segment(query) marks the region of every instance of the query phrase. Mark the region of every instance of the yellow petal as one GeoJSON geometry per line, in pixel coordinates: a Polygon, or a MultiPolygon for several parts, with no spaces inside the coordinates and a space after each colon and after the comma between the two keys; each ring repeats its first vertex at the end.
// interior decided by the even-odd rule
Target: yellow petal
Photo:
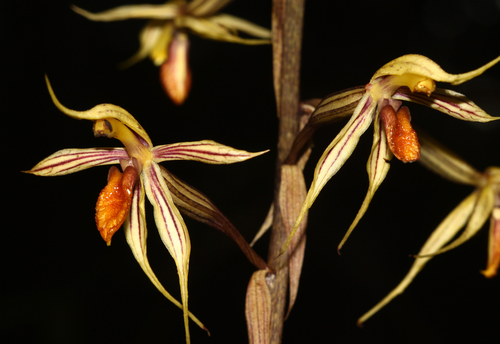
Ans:
{"type": "Polygon", "coordinates": [[[472,211],[479,194],[476,190],[463,201],[448,215],[434,231],[419,252],[419,256],[426,256],[423,258],[417,258],[407,274],[395,289],[392,290],[386,297],[361,317],[357,320],[359,326],[376,313],[393,299],[404,291],[426,264],[433,256],[428,257],[427,254],[434,252],[439,249],[455,236],[458,231],[465,225],[472,211]]]}
{"type": "Polygon", "coordinates": [[[456,85],[460,84],[473,78],[478,76],[491,67],[500,61],[500,56],[483,66],[473,71],[461,74],[448,74],[436,63],[430,59],[424,56],[415,54],[411,54],[402,56],[388,63],[379,69],[374,75],[371,80],[371,82],[380,77],[390,75],[394,75],[413,74],[422,76],[440,82],[447,82],[456,85]]]}
{"type": "Polygon", "coordinates": [[[111,104],[100,104],[87,111],[78,111],[67,108],[58,101],[47,76],[45,76],[47,86],[53,102],[60,111],[69,116],[76,119],[83,119],[95,121],[100,119],[113,118],[123,123],[124,124],[144,139],[150,147],[154,147],[149,137],[137,120],[129,113],[121,107],[111,104]]]}
{"type": "Polygon", "coordinates": [[[179,9],[179,4],[171,3],[160,5],[150,5],[146,4],[142,5],[127,5],[118,7],[98,13],[92,13],[76,6],[72,6],[72,10],[90,20],[97,21],[113,21],[137,18],[150,19],[171,19],[178,15],[179,9]]]}

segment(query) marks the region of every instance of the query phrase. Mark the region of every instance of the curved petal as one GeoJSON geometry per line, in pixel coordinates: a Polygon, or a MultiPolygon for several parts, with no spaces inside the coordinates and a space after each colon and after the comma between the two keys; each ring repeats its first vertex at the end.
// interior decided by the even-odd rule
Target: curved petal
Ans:
{"type": "Polygon", "coordinates": [[[426,77],[439,82],[446,82],[457,85],[469,80],[480,75],[485,71],[500,61],[500,56],[483,66],[473,71],[461,74],[451,74],[447,73],[436,63],[430,59],[424,56],[415,54],[408,54],[393,60],[382,67],[375,73],[370,82],[372,82],[379,77],[390,75],[394,75],[413,74],[426,77]]]}
{"type": "Polygon", "coordinates": [[[57,176],[69,174],[97,166],[113,164],[119,164],[121,159],[130,159],[124,148],[89,148],[87,149],[64,149],[54,153],[40,162],[30,170],[24,172],[42,176],[57,176]]]}
{"type": "Polygon", "coordinates": [[[413,93],[407,88],[399,88],[393,96],[393,99],[408,101],[420,104],[442,112],[455,118],[466,121],[479,122],[487,122],[500,119],[500,117],[492,117],[480,108],[464,95],[454,91],[436,88],[434,92],[429,96],[422,93],[413,93]]]}
{"type": "Polygon", "coordinates": [[[294,227],[290,233],[280,253],[281,254],[285,251],[298,228],[307,211],[312,205],[325,184],[333,177],[351,155],[357,144],[361,135],[365,132],[372,122],[377,103],[371,98],[370,93],[366,93],[361,100],[358,105],[349,121],[326,149],[317,164],[315,169],[314,178],[294,227]]]}
{"type": "Polygon", "coordinates": [[[374,127],[374,133],[372,149],[367,165],[367,169],[369,180],[369,188],[361,207],[356,216],[356,217],[343,238],[338,247],[339,252],[351,233],[365,213],[375,193],[385,178],[389,170],[390,166],[389,162],[393,156],[389,148],[383,126],[380,123],[380,115],[378,114],[375,120],[374,127]]]}
{"type": "Polygon", "coordinates": [[[187,142],[163,145],[157,146],[153,148],[153,157],[155,162],[159,162],[173,160],[191,160],[198,161],[209,164],[229,164],[244,161],[268,152],[269,150],[253,153],[226,146],[210,140],[202,140],[204,141],[187,142]]]}
{"type": "MultiPolygon", "coordinates": [[[[142,181],[136,184],[137,185],[134,191],[131,207],[129,215],[124,224],[124,230],[127,242],[128,243],[135,258],[144,272],[156,288],[170,301],[175,305],[182,309],[182,304],[167,292],[157,278],[150,266],[147,255],[147,232],[145,216],[145,200],[142,181]]],[[[205,326],[189,311],[189,317],[200,327],[206,330],[205,326]]]]}
{"type": "MultiPolygon", "coordinates": [[[[467,241],[479,231],[491,214],[494,207],[495,199],[494,191],[491,185],[486,185],[480,192],[467,226],[460,236],[447,246],[435,252],[428,253],[427,256],[435,255],[443,253],[460,245],[467,241]]],[[[419,255],[419,257],[424,255],[419,255]]]]}
{"type": "MultiPolygon", "coordinates": [[[[421,249],[418,256],[421,257],[438,250],[455,236],[458,231],[463,227],[469,218],[479,195],[478,191],[475,191],[463,201],[448,215],[434,231],[421,249]]],[[[429,257],[417,258],[407,274],[396,288],[389,293],[386,297],[370,310],[358,319],[358,326],[367,320],[387,304],[394,298],[403,292],[433,256],[429,257]]]]}
{"type": "Polygon", "coordinates": [[[115,21],[129,19],[172,19],[179,14],[179,6],[174,3],[166,3],[168,4],[156,5],[151,5],[147,4],[141,5],[130,5],[120,6],[112,9],[97,13],[93,13],[73,5],[71,6],[72,10],[90,20],[97,21],[115,21]]]}
{"type": "Polygon", "coordinates": [[[188,290],[187,286],[188,282],[189,258],[191,249],[189,236],[187,228],[179,211],[175,206],[169,191],[161,174],[160,168],[158,164],[153,162],[144,166],[142,173],[144,180],[144,185],[147,196],[154,208],[154,212],[155,222],[162,241],[175,261],[178,271],[184,317],[184,322],[187,342],[190,342],[188,315],[188,290]]]}
{"type": "Polygon", "coordinates": [[[457,183],[479,186],[486,180],[482,174],[453,153],[449,151],[438,143],[425,135],[419,134],[419,140],[421,144],[421,157],[419,161],[422,164],[427,168],[445,178],[457,183]]]}
{"type": "Polygon", "coordinates": [[[222,26],[217,23],[212,21],[211,18],[197,18],[186,16],[178,25],[189,29],[198,35],[206,38],[221,41],[251,45],[270,44],[270,39],[250,39],[242,38],[235,34],[228,28],[222,26]]]}
{"type": "Polygon", "coordinates": [[[118,106],[111,104],[100,104],[87,111],[78,111],[67,108],[58,101],[46,74],[45,78],[48,89],[53,102],[60,111],[69,116],[76,119],[83,119],[95,121],[100,119],[113,118],[121,122],[132,130],[144,140],[151,148],[153,145],[149,137],[137,120],[129,113],[124,109],[118,106]]]}
{"type": "Polygon", "coordinates": [[[240,31],[255,37],[271,39],[271,30],[252,23],[248,21],[231,15],[225,14],[218,14],[210,18],[211,21],[218,24],[229,28],[235,30],[240,31]]]}
{"type": "Polygon", "coordinates": [[[198,221],[206,224],[221,231],[229,237],[237,244],[248,259],[252,263],[259,269],[266,269],[267,266],[263,259],[255,252],[236,228],[212,202],[208,197],[175,176],[168,171],[162,166],[160,166],[162,175],[170,192],[175,205],[182,213],[198,221]]]}

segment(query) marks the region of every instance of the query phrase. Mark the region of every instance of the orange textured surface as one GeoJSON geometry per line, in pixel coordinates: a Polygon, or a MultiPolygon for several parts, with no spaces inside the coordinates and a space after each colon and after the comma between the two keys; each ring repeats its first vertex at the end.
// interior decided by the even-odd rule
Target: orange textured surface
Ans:
{"type": "Polygon", "coordinates": [[[109,171],[108,182],[106,186],[99,195],[96,207],[96,216],[95,216],[97,227],[103,239],[106,241],[107,245],[111,245],[111,239],[114,234],[121,226],[128,215],[132,199],[134,185],[138,177],[136,169],[129,165],[122,174],[119,169],[113,166],[109,171]]]}

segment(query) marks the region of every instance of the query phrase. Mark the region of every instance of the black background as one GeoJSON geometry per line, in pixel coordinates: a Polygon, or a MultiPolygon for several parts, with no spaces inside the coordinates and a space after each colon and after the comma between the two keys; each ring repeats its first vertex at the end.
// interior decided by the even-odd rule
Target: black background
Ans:
{"type": "MultiPolygon", "coordinates": [[[[248,46],[210,41],[191,35],[190,60],[194,85],[184,106],[174,106],[159,86],[158,69],[148,59],[122,72],[115,67],[138,50],[137,34],[146,21],[138,20],[104,23],[91,22],[71,11],[69,1],[2,2],[0,6],[0,35],[2,67],[1,114],[3,121],[2,150],[3,214],[1,259],[2,263],[0,341],[10,343],[183,343],[184,335],[181,311],[164,299],[138,267],[121,232],[114,237],[112,247],[106,247],[94,225],[94,204],[106,181],[107,167],[96,168],[58,178],[44,178],[20,173],[59,149],[121,145],[118,141],[92,137],[91,122],[73,120],[59,112],[51,102],[43,77],[46,72],[60,101],[69,108],[83,111],[105,101],[126,108],[142,124],[155,144],[211,139],[249,152],[271,149],[270,153],[239,165],[215,166],[183,161],[164,164],[174,173],[209,196],[250,241],[259,227],[272,200],[277,131],[270,46],[248,46]]],[[[435,227],[473,188],[445,181],[417,164],[404,164],[394,159],[389,173],[366,214],[338,256],[336,247],[360,207],[368,185],[365,166],[371,146],[371,129],[339,173],[326,186],[311,209],[305,261],[296,305],[285,325],[283,343],[408,343],[483,342],[498,335],[500,278],[486,279],[478,272],[485,268],[487,256],[487,226],[462,246],[432,260],[408,289],[359,329],[355,321],[396,286],[410,268],[412,258],[435,227]]],[[[344,88],[366,84],[379,67],[402,54],[417,53],[430,57],[451,74],[473,70],[500,55],[500,2],[491,0],[431,1],[307,1],[305,11],[301,85],[302,99],[321,97],[344,88]]],[[[244,309],[246,286],[254,269],[230,240],[211,228],[186,218],[192,242],[189,282],[189,308],[211,330],[211,338],[191,323],[192,343],[247,343],[244,309]]],[[[500,123],[479,124],[463,122],[417,105],[410,105],[413,123],[438,139],[480,170],[500,163],[500,123]]],[[[495,66],[483,75],[460,86],[437,85],[462,92],[493,116],[500,115],[500,66],[495,66]]],[[[175,266],[156,233],[152,213],[148,207],[149,240],[148,249],[151,265],[168,291],[179,296],[175,266]]],[[[270,28],[271,1],[239,1],[232,2],[224,11],[270,28]]],[[[343,124],[338,124],[318,131],[315,140],[316,148],[304,173],[309,184],[316,161],[343,124]]],[[[75,5],[96,12],[134,1],[112,0],[102,1],[80,0],[75,5]]],[[[267,256],[268,235],[255,245],[258,253],[267,256]]]]}

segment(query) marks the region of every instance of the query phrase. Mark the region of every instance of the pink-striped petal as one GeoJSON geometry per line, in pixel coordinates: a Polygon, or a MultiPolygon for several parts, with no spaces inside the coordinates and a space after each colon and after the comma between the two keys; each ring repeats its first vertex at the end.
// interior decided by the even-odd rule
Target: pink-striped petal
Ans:
{"type": "Polygon", "coordinates": [[[40,162],[30,170],[25,172],[42,176],[57,176],[69,174],[97,166],[113,164],[118,164],[121,159],[130,159],[124,148],[89,148],[87,149],[63,149],[51,155],[40,162]]]}
{"type": "Polygon", "coordinates": [[[157,146],[153,148],[153,153],[154,161],[158,162],[174,160],[192,160],[210,164],[229,164],[244,161],[262,154],[263,154],[269,150],[255,153],[235,149],[210,140],[205,140],[201,141],[177,143],[157,146]]]}
{"type": "Polygon", "coordinates": [[[421,104],[442,112],[460,120],[478,122],[487,122],[500,119],[500,117],[493,117],[489,115],[464,95],[454,91],[437,88],[430,96],[417,92],[413,93],[407,88],[399,88],[393,96],[393,99],[415,102],[416,103],[421,104]]]}
{"type": "Polygon", "coordinates": [[[338,247],[339,251],[345,242],[367,210],[370,203],[375,193],[385,178],[389,170],[390,166],[389,162],[393,156],[389,148],[383,126],[380,124],[381,120],[379,114],[374,122],[374,133],[372,151],[367,164],[367,168],[369,179],[369,188],[361,207],[356,217],[338,247]]]}
{"type": "Polygon", "coordinates": [[[370,93],[366,93],[361,100],[355,110],[350,120],[344,127],[341,132],[337,135],[324,152],[315,168],[314,178],[294,227],[290,233],[280,253],[281,254],[286,250],[299,226],[307,211],[312,205],[324,186],[337,172],[351,155],[357,144],[361,135],[365,132],[372,122],[377,103],[371,97],[370,93]]]}
{"type": "MultiPolygon", "coordinates": [[[[157,278],[150,266],[147,255],[147,231],[145,217],[145,200],[142,182],[139,182],[135,188],[129,215],[124,225],[124,230],[127,242],[128,243],[135,258],[144,272],[156,288],[170,301],[175,305],[182,309],[182,304],[167,292],[157,278]]],[[[204,326],[193,314],[189,312],[189,316],[197,325],[206,330],[204,326]]]]}
{"type": "Polygon", "coordinates": [[[189,260],[191,247],[187,228],[179,211],[175,206],[170,193],[162,176],[160,168],[157,163],[153,162],[143,167],[142,175],[147,196],[154,208],[154,212],[155,222],[162,241],[175,261],[178,271],[184,317],[184,322],[187,342],[190,342],[188,315],[188,291],[187,286],[188,280],[189,260]]]}

